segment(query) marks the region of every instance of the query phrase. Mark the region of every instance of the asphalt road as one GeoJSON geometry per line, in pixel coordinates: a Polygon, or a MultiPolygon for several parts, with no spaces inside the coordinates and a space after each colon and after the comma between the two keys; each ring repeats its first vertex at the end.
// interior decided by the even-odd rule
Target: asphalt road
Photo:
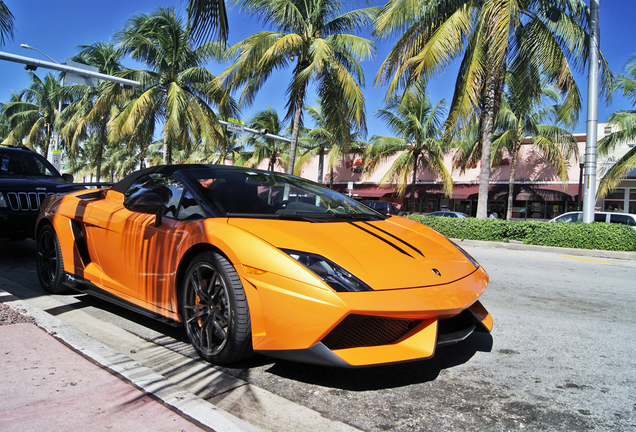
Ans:
{"type": "Polygon", "coordinates": [[[33,259],[33,241],[11,242],[0,240],[0,288],[54,315],[176,382],[199,396],[265,430],[289,431],[300,430],[429,431],[448,430],[498,431],[519,430],[574,431],[627,431],[636,429],[636,261],[571,257],[550,253],[465,247],[490,273],[490,285],[480,300],[495,318],[492,335],[475,334],[462,343],[438,349],[434,359],[395,366],[355,370],[332,369],[256,357],[234,368],[215,368],[199,360],[188,344],[183,330],[147,319],[85,295],[46,296],[38,285],[33,259]]]}

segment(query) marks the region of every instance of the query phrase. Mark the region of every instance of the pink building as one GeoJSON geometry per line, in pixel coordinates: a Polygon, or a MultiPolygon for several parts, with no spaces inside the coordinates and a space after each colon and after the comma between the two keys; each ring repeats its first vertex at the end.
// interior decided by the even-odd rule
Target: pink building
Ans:
{"type": "MultiPolygon", "coordinates": [[[[411,186],[407,186],[405,197],[398,197],[395,184],[380,185],[381,180],[397,156],[382,162],[372,173],[364,172],[364,155],[346,155],[334,169],[332,188],[363,200],[379,200],[394,203],[401,210],[422,213],[443,209],[460,211],[472,216],[476,215],[480,169],[479,165],[462,174],[453,167],[452,154],[447,155],[445,164],[452,176],[454,183],[453,193],[448,197],[443,195],[441,182],[429,172],[418,173],[415,191],[415,207],[410,209],[411,186]]],[[[579,203],[579,192],[581,172],[579,157],[585,154],[585,134],[576,134],[580,155],[575,155],[567,162],[568,176],[564,182],[557,176],[555,170],[529,142],[522,147],[516,169],[512,215],[514,219],[548,220],[565,212],[577,210],[579,203]]],[[[491,170],[488,212],[496,211],[501,218],[506,212],[510,166],[510,157],[491,170]]],[[[596,204],[596,210],[636,213],[636,171],[610,195],[596,204]]],[[[633,147],[635,143],[625,143],[611,156],[598,159],[598,182],[615,161],[633,147]]],[[[302,168],[300,176],[318,182],[318,157],[302,168]]],[[[599,124],[598,140],[611,131],[604,124],[599,124]]],[[[325,166],[322,184],[330,184],[329,170],[325,166]]]]}

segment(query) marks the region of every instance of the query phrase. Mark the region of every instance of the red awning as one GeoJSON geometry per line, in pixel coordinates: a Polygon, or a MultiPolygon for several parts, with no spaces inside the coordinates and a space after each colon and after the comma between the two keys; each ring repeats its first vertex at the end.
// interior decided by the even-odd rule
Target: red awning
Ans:
{"type": "Polygon", "coordinates": [[[476,199],[479,192],[479,185],[454,185],[451,197],[453,199],[469,199],[473,198],[472,195],[474,195],[474,199],[476,199]]]}
{"type": "Polygon", "coordinates": [[[514,199],[520,201],[532,201],[536,200],[541,201],[573,201],[578,194],[578,185],[568,184],[564,185],[554,184],[546,184],[542,185],[519,185],[519,190],[515,184],[515,194],[514,199]]]}
{"type": "MultiPolygon", "coordinates": [[[[514,187],[514,200],[521,201],[574,201],[578,194],[578,184],[539,184],[517,183],[514,187]]],[[[334,189],[343,193],[351,192],[353,197],[368,198],[396,197],[396,188],[392,185],[355,184],[352,191],[346,190],[347,184],[334,184],[334,189]]],[[[450,198],[459,200],[478,199],[479,184],[456,184],[450,198]]],[[[436,184],[416,185],[415,197],[443,197],[442,185],[436,184]]],[[[489,188],[489,201],[503,201],[507,199],[508,189],[508,184],[491,184],[489,188]]],[[[409,185],[403,198],[410,198],[411,194],[410,186],[409,185]]]]}
{"type": "Polygon", "coordinates": [[[395,188],[390,186],[364,185],[354,184],[354,187],[352,191],[346,190],[346,185],[344,185],[345,189],[344,191],[337,187],[339,185],[334,185],[334,189],[346,193],[351,192],[353,197],[369,197],[378,198],[391,195],[395,192],[395,188]]]}

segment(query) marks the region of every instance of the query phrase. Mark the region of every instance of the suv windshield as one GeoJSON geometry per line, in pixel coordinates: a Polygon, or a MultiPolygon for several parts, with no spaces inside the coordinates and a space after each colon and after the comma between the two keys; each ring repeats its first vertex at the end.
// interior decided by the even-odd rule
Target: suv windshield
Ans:
{"type": "Polygon", "coordinates": [[[41,160],[36,153],[25,151],[15,152],[17,151],[4,151],[0,150],[0,175],[22,175],[37,176],[60,177],[56,170],[45,160],[41,160]]]}
{"type": "Polygon", "coordinates": [[[313,219],[318,220],[340,218],[385,219],[383,215],[337,192],[304,179],[273,172],[203,168],[179,171],[180,175],[187,177],[201,186],[200,191],[221,214],[229,216],[313,219]]]}

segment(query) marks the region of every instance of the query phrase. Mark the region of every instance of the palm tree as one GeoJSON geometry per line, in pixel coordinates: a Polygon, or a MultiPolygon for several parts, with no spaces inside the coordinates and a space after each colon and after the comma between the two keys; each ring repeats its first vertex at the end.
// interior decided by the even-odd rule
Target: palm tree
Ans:
{"type": "MultiPolygon", "coordinates": [[[[215,143],[224,139],[222,129],[210,104],[234,106],[229,94],[221,85],[219,81],[202,65],[210,59],[221,57],[222,44],[209,42],[197,47],[193,47],[193,37],[190,31],[176,15],[173,8],[159,8],[153,15],[140,14],[134,17],[118,35],[124,49],[133,59],[146,65],[151,69],[132,71],[122,74],[142,82],[140,94],[132,94],[135,90],[127,92],[132,99],[116,118],[110,121],[115,133],[120,136],[130,136],[138,132],[142,125],[163,123],[163,164],[171,164],[173,150],[182,148],[191,153],[193,145],[203,142],[215,143]]],[[[112,104],[122,95],[113,85],[113,91],[104,97],[103,104],[112,104]]]]}
{"type": "MultiPolygon", "coordinates": [[[[598,150],[599,155],[606,155],[613,151],[619,144],[636,141],[636,110],[621,110],[611,115],[605,124],[614,126],[618,130],[607,135],[599,141],[598,150]]],[[[601,198],[614,189],[632,168],[636,167],[636,147],[633,147],[618,160],[605,174],[601,180],[596,198],[601,198]]],[[[632,55],[625,64],[624,68],[627,74],[626,75],[618,74],[615,89],[622,90],[623,96],[631,100],[632,105],[636,106],[636,55],[632,55]]]]}
{"type": "Polygon", "coordinates": [[[4,1],[0,0],[0,46],[3,46],[5,43],[5,38],[9,38],[13,39],[14,30],[14,26],[13,21],[14,17],[8,8],[5,4],[4,1]]]}
{"type": "Polygon", "coordinates": [[[253,102],[255,95],[275,70],[293,66],[292,78],[287,90],[288,97],[286,118],[292,120],[292,129],[289,161],[287,172],[292,173],[295,165],[296,149],[305,101],[310,84],[315,81],[319,93],[337,81],[340,97],[346,99],[350,110],[350,117],[355,119],[355,124],[362,125],[365,117],[364,100],[361,89],[364,84],[364,75],[359,63],[373,54],[375,47],[371,41],[345,32],[357,32],[370,22],[374,9],[370,8],[341,13],[345,5],[340,0],[279,0],[273,1],[251,0],[236,0],[238,4],[249,13],[257,16],[277,30],[259,32],[230,48],[230,56],[236,56],[235,62],[221,75],[233,88],[243,87],[239,103],[247,105],[253,102]]]}
{"type": "MultiPolygon", "coordinates": [[[[6,109],[7,103],[0,103],[0,143],[4,141],[8,136],[11,130],[8,117],[6,114],[6,109]]],[[[13,92],[9,102],[14,102],[19,101],[19,95],[13,92]]]]}
{"type": "Polygon", "coordinates": [[[28,89],[22,91],[19,95],[19,100],[5,103],[3,109],[8,119],[11,131],[2,143],[18,145],[26,138],[26,145],[33,149],[39,148],[43,156],[47,156],[49,148],[53,135],[55,122],[58,117],[58,107],[61,96],[61,89],[60,82],[49,72],[43,81],[32,72],[28,72],[32,82],[28,89]]]}
{"type": "MultiPolygon", "coordinates": [[[[546,162],[555,167],[556,173],[564,182],[567,178],[567,167],[566,162],[574,154],[578,154],[577,142],[573,135],[564,128],[553,124],[562,122],[571,128],[573,117],[565,118],[561,105],[558,91],[549,86],[543,86],[541,97],[534,97],[528,100],[514,83],[514,77],[508,75],[511,83],[505,90],[500,108],[495,119],[492,147],[492,159],[493,165],[498,164],[502,159],[510,157],[510,168],[506,219],[510,221],[512,217],[515,177],[519,154],[524,139],[529,139],[531,143],[543,156],[546,162]]],[[[455,156],[456,164],[464,170],[470,166],[474,166],[481,158],[480,140],[465,140],[462,146],[455,156]]]]}
{"type": "Polygon", "coordinates": [[[399,155],[379,183],[384,184],[396,181],[398,194],[403,197],[410,180],[411,188],[411,209],[414,208],[415,187],[418,173],[427,170],[442,178],[444,193],[449,196],[452,192],[453,184],[451,176],[444,164],[444,154],[449,148],[451,144],[450,140],[444,138],[443,129],[443,118],[446,114],[446,104],[443,100],[434,105],[430,101],[425,89],[425,85],[421,82],[408,89],[403,94],[393,98],[387,103],[386,107],[378,112],[377,117],[383,120],[396,136],[389,137],[383,136],[371,136],[367,155],[366,168],[371,170],[378,166],[378,162],[399,153],[399,155]]]}
{"type": "Polygon", "coordinates": [[[226,41],[228,36],[229,28],[225,4],[224,0],[188,0],[187,10],[188,12],[188,19],[195,41],[199,42],[211,36],[216,36],[219,40],[226,41]]]}
{"type": "MultiPolygon", "coordinates": [[[[249,135],[242,140],[247,147],[251,147],[251,155],[244,165],[250,167],[257,167],[263,160],[268,159],[268,170],[273,171],[277,163],[282,166],[285,166],[287,161],[285,155],[287,146],[284,142],[263,136],[249,135]]],[[[253,115],[249,122],[250,128],[261,130],[267,130],[269,134],[283,136],[285,127],[276,110],[269,107],[265,110],[260,111],[253,115]]]]}
{"type": "MultiPolygon", "coordinates": [[[[99,96],[112,86],[103,80],[97,88],[81,85],[66,86],[63,93],[71,95],[75,101],[62,111],[62,117],[58,123],[62,134],[70,145],[69,155],[73,156],[78,150],[79,144],[87,140],[92,136],[96,141],[94,158],[91,162],[96,168],[96,181],[99,182],[101,178],[101,170],[103,151],[109,143],[107,126],[112,114],[116,111],[114,106],[96,105],[95,103],[99,96]]],[[[115,75],[125,69],[121,63],[124,53],[122,49],[115,46],[111,43],[100,42],[87,46],[81,46],[80,52],[72,58],[73,61],[97,67],[100,73],[115,75]]]]}
{"type": "MultiPolygon", "coordinates": [[[[375,21],[375,34],[385,37],[396,35],[399,39],[381,66],[375,84],[388,83],[387,97],[392,97],[402,87],[407,86],[423,77],[428,78],[443,71],[453,60],[462,56],[454,94],[446,124],[447,133],[458,130],[478,117],[482,152],[477,218],[487,217],[487,202],[490,174],[492,137],[496,113],[501,101],[504,79],[508,71],[515,75],[528,78],[523,90],[530,95],[539,95],[542,77],[565,96],[563,103],[567,111],[578,113],[581,103],[580,96],[569,65],[580,71],[584,69],[588,55],[587,30],[589,11],[582,0],[565,0],[557,2],[545,0],[468,0],[453,2],[435,2],[427,0],[390,0],[380,11],[375,21]]],[[[604,89],[611,85],[611,74],[602,56],[604,89]]]]}
{"type": "Polygon", "coordinates": [[[326,104],[327,101],[323,99],[320,106],[310,106],[305,108],[316,127],[304,131],[303,137],[299,141],[299,145],[306,150],[297,161],[295,171],[297,172],[314,157],[319,156],[317,182],[322,184],[323,180],[325,150],[327,159],[327,166],[330,175],[329,185],[333,188],[334,168],[347,154],[363,154],[366,149],[366,143],[361,140],[362,133],[355,129],[347,119],[342,106],[330,107],[326,104]]]}

